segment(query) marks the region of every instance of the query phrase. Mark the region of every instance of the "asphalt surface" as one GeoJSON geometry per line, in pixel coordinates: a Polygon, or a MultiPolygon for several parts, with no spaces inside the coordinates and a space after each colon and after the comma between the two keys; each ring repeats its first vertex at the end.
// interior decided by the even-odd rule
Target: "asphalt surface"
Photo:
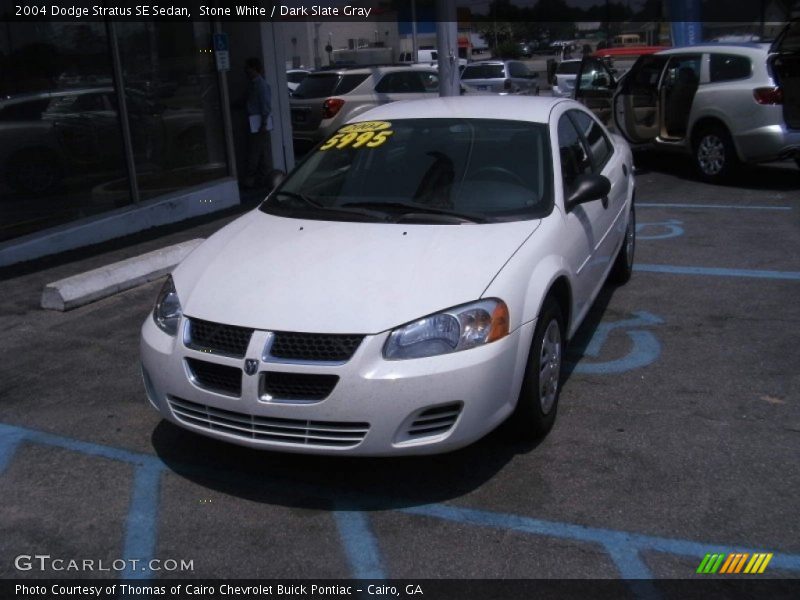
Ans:
{"type": "Polygon", "coordinates": [[[509,443],[502,429],[467,449],[442,456],[394,459],[346,459],[258,452],[208,440],[162,421],[145,400],[138,367],[138,334],[161,282],[154,282],[64,314],[40,310],[37,303],[45,283],[168,244],[210,234],[233,216],[124,247],[37,269],[0,281],[0,497],[0,578],[117,577],[119,572],[77,572],[14,568],[17,555],[49,554],[54,558],[112,560],[136,557],[193,561],[193,570],[146,573],[158,577],[349,578],[540,578],[693,577],[705,552],[770,552],[775,554],[763,577],[800,577],[800,353],[796,350],[800,323],[800,171],[791,163],[747,169],[731,187],[698,184],[684,159],[653,153],[637,154],[638,269],[627,286],[605,289],[572,345],[555,429],[536,446],[509,443]]]}

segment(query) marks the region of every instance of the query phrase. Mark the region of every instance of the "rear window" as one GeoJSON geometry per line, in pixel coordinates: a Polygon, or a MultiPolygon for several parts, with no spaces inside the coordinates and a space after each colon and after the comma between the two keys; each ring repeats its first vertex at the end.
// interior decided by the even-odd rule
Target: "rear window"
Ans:
{"type": "Polygon", "coordinates": [[[492,79],[503,78],[505,77],[503,64],[485,64],[483,65],[468,65],[464,70],[460,78],[467,80],[472,79],[492,79]]]}
{"type": "Polygon", "coordinates": [[[720,54],[712,54],[710,58],[710,81],[714,82],[734,80],[748,78],[752,72],[750,59],[744,56],[720,54]]]}
{"type": "Polygon", "coordinates": [[[580,66],[580,60],[575,62],[563,62],[558,65],[556,72],[558,74],[577,74],[580,66]]]}
{"type": "Polygon", "coordinates": [[[335,73],[326,73],[324,74],[312,74],[305,78],[300,84],[294,94],[294,98],[317,98],[335,95],[342,95],[350,92],[367,78],[369,74],[346,74],[342,75],[335,73]]]}

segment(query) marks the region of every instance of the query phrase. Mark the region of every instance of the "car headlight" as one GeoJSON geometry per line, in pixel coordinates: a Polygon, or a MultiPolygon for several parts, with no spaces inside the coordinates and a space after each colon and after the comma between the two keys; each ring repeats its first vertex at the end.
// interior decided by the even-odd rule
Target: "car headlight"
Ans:
{"type": "Polygon", "coordinates": [[[436,314],[430,315],[396,329],[390,334],[383,351],[384,358],[392,360],[419,358],[461,351],[486,344],[506,336],[509,331],[509,315],[507,306],[503,301],[496,299],[487,299],[449,309],[436,314]]]}
{"type": "Polygon", "coordinates": [[[171,276],[168,276],[157,297],[153,313],[153,318],[157,326],[166,333],[172,336],[177,334],[178,326],[182,313],[181,305],[171,276]]]}

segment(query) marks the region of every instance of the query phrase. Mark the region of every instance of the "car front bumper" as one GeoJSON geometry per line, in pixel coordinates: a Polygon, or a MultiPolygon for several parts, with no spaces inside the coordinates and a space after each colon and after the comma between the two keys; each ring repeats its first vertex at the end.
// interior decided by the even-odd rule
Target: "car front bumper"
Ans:
{"type": "MultiPolygon", "coordinates": [[[[254,331],[245,358],[258,358],[258,372],[249,376],[243,371],[244,360],[193,350],[185,345],[181,333],[176,338],[163,333],[148,317],[141,329],[141,362],[146,391],[151,404],[169,421],[209,437],[251,447],[291,452],[372,456],[439,453],[463,447],[477,440],[500,424],[513,410],[520,389],[535,322],[528,323],[506,337],[488,345],[456,353],[420,359],[389,361],[382,358],[382,349],[389,333],[366,336],[350,360],[342,364],[276,361],[262,357],[270,332],[254,331]],[[280,400],[263,393],[262,373],[334,374],[340,378],[328,397],[318,401],[280,400]],[[191,376],[187,358],[240,368],[242,380],[240,397],[207,389],[191,376]]],[[[184,332],[185,318],[178,331],[184,332]]]]}

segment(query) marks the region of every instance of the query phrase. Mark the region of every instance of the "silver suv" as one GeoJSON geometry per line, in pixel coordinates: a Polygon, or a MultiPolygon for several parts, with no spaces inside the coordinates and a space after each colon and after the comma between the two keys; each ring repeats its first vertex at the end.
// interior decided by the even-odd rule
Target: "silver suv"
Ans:
{"type": "Polygon", "coordinates": [[[310,73],[300,84],[291,97],[290,103],[294,142],[299,150],[304,150],[326,139],[349,119],[373,107],[395,101],[417,99],[435,96],[439,90],[438,72],[432,68],[400,66],[396,67],[375,67],[342,69],[310,73]]]}
{"type": "Polygon", "coordinates": [[[529,69],[524,62],[512,60],[502,61],[481,61],[468,64],[461,73],[461,79],[462,83],[477,91],[504,94],[516,94],[539,95],[539,84],[538,73],[529,69]]]}
{"type": "Polygon", "coordinates": [[[657,148],[690,152],[699,175],[707,181],[721,181],[733,174],[739,162],[758,163],[793,157],[800,164],[800,24],[793,21],[773,44],[710,44],[677,48],[640,57],[631,69],[616,83],[601,59],[584,58],[576,83],[575,96],[611,127],[635,144],[653,143],[657,148]]]}

